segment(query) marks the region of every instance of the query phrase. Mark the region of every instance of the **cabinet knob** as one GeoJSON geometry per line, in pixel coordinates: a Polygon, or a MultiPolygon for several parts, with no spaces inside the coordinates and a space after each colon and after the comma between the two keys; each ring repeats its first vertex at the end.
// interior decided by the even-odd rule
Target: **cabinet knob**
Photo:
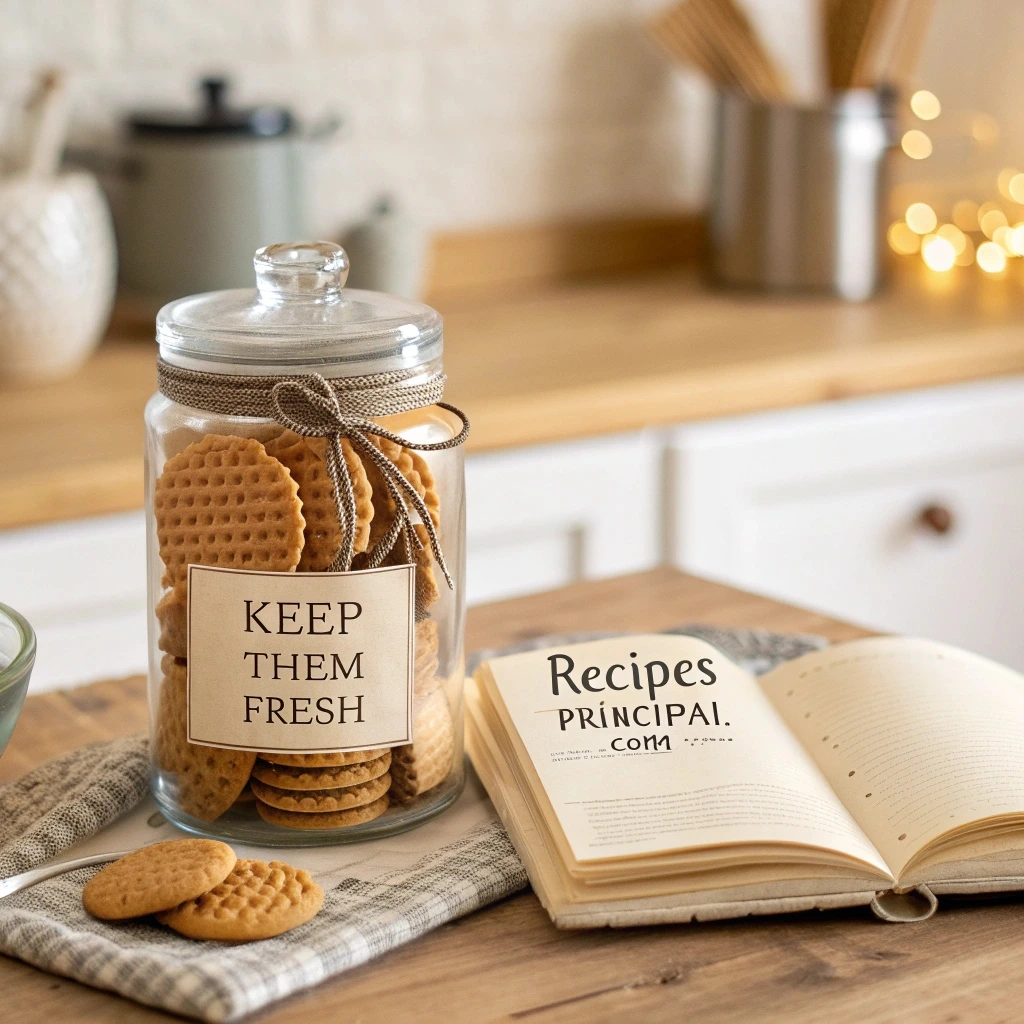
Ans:
{"type": "Polygon", "coordinates": [[[948,507],[940,504],[929,504],[922,509],[918,517],[919,525],[939,535],[947,535],[953,530],[955,523],[953,514],[948,507]]]}

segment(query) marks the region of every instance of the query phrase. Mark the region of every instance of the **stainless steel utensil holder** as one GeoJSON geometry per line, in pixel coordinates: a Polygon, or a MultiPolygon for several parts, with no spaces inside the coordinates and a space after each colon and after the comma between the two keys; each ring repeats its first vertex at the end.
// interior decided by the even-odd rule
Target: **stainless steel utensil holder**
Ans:
{"type": "Polygon", "coordinates": [[[830,291],[850,300],[865,300],[875,293],[883,277],[887,153],[894,141],[893,94],[885,91],[859,90],[836,94],[826,109],[756,103],[738,94],[720,93],[717,98],[711,176],[710,227],[712,277],[721,284],[760,289],[802,289],[830,291]]]}

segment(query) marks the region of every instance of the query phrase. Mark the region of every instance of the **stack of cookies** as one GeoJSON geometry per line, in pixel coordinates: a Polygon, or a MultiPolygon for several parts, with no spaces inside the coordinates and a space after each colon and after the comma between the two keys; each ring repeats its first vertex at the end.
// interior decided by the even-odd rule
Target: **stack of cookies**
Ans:
{"type": "MultiPolygon", "coordinates": [[[[274,755],[201,746],[187,741],[187,589],[189,564],[279,572],[322,572],[332,564],[343,542],[334,489],[326,464],[326,441],[285,430],[270,439],[208,434],[168,459],[155,485],[154,508],[165,591],[157,606],[163,679],[159,698],[155,734],[155,760],[173,784],[180,809],[204,821],[213,821],[251,792],[258,812],[269,823],[290,828],[341,828],[369,821],[385,812],[391,802],[409,802],[445,781],[454,761],[455,729],[450,706],[438,672],[438,626],[429,609],[441,596],[424,526],[414,526],[424,546],[416,555],[416,625],[413,743],[390,750],[370,750],[338,754],[274,755]]],[[[343,440],[343,452],[356,497],[355,569],[366,567],[370,550],[388,531],[398,510],[377,468],[343,440]]],[[[422,499],[436,529],[440,524],[440,502],[431,470],[419,453],[384,439],[375,439],[382,453],[399,469],[422,499]]],[[[405,556],[399,543],[384,564],[403,564],[405,556]]]]}

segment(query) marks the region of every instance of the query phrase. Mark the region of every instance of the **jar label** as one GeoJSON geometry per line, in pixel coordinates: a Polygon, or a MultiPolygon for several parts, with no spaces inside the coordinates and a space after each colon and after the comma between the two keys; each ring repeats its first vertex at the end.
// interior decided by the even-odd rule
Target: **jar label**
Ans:
{"type": "Polygon", "coordinates": [[[278,753],[324,753],[387,747],[411,742],[414,665],[414,566],[407,565],[343,573],[297,573],[252,571],[190,565],[188,579],[188,741],[196,744],[278,753]]]}

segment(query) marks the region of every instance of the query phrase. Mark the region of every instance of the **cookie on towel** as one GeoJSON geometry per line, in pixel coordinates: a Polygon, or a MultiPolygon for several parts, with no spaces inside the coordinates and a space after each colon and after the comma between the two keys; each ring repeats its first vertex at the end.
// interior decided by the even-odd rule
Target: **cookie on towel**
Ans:
{"type": "Polygon", "coordinates": [[[92,916],[105,920],[121,920],[148,915],[167,910],[201,895],[225,880],[235,866],[236,856],[230,846],[215,840],[189,838],[158,843],[131,852],[103,868],[86,883],[82,894],[83,906],[92,916]]]}
{"type": "Polygon", "coordinates": [[[187,583],[188,564],[271,571],[293,571],[300,561],[304,540],[304,523],[297,485],[285,465],[268,454],[260,442],[248,437],[209,434],[168,459],[154,487],[154,507],[160,555],[165,567],[163,583],[170,588],[187,583]]]}
{"type": "Polygon", "coordinates": [[[253,779],[282,790],[300,791],[337,789],[343,787],[358,785],[380,777],[388,771],[391,761],[391,751],[387,750],[380,758],[344,766],[327,767],[316,769],[297,766],[276,765],[257,758],[252,771],[253,779]]]}
{"type": "Polygon", "coordinates": [[[389,808],[389,798],[387,793],[374,802],[350,809],[332,812],[316,813],[290,811],[273,807],[260,801],[257,802],[257,809],[261,817],[269,823],[282,827],[308,830],[345,828],[368,822],[380,816],[389,808]]]}
{"type": "Polygon", "coordinates": [[[323,903],[323,891],[307,872],[282,862],[239,859],[225,879],[205,893],[157,915],[160,922],[188,938],[237,942],[244,942],[277,936],[311,920],[319,911],[323,903]]]}

